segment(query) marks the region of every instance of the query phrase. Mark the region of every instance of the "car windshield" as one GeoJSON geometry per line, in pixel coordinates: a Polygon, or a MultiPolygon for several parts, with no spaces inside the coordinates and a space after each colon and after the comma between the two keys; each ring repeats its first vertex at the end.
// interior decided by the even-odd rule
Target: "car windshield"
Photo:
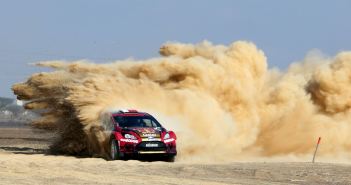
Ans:
{"type": "Polygon", "coordinates": [[[115,116],[113,117],[116,123],[121,127],[161,127],[161,126],[157,121],[156,119],[150,116],[115,116]]]}

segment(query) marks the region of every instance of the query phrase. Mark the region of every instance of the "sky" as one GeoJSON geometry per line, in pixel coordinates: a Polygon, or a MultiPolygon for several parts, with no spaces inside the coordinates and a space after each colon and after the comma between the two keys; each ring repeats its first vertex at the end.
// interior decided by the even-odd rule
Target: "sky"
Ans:
{"type": "Polygon", "coordinates": [[[351,1],[347,0],[296,0],[292,1],[270,0],[218,0],[214,1],[196,0],[179,0],[175,1],[159,0],[139,1],[97,0],[33,0],[29,1],[17,0],[0,0],[0,96],[15,98],[10,88],[12,84],[24,81],[31,74],[35,72],[47,71],[48,69],[35,67],[29,64],[37,61],[50,60],[69,60],[88,59],[98,63],[104,63],[129,58],[142,59],[159,56],[158,51],[160,46],[167,41],[175,41],[187,43],[196,43],[207,40],[215,44],[229,44],[235,41],[244,40],[253,42],[264,51],[268,59],[269,67],[277,67],[284,70],[292,63],[303,59],[308,52],[316,48],[328,56],[333,56],[340,51],[351,50],[351,1]]]}

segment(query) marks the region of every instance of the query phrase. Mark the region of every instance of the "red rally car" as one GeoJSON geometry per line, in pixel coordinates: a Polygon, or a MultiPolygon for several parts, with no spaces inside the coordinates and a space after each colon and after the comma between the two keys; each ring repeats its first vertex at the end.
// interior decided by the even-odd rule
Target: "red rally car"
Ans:
{"type": "Polygon", "coordinates": [[[174,132],[166,130],[154,117],[147,113],[143,112],[139,112],[136,110],[119,110],[121,111],[107,113],[103,118],[103,125],[108,128],[105,129],[112,131],[111,132],[109,144],[110,157],[113,161],[128,156],[152,155],[164,157],[168,161],[173,161],[177,153],[176,146],[176,136],[174,132]]]}

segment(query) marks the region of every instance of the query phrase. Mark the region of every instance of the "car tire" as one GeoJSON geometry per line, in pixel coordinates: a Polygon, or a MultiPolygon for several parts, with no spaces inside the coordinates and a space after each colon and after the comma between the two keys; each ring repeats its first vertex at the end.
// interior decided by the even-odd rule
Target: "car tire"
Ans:
{"type": "Polygon", "coordinates": [[[112,160],[116,160],[120,159],[120,154],[118,144],[116,140],[114,139],[113,138],[110,142],[110,159],[112,160]]]}

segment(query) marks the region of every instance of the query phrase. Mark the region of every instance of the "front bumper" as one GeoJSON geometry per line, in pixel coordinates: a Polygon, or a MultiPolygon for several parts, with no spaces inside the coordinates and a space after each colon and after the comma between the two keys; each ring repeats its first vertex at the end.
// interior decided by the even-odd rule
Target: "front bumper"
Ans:
{"type": "Polygon", "coordinates": [[[139,154],[157,154],[176,155],[177,153],[175,140],[171,142],[157,141],[142,141],[137,143],[129,142],[119,141],[120,153],[123,154],[134,154],[132,155],[139,154]]]}

